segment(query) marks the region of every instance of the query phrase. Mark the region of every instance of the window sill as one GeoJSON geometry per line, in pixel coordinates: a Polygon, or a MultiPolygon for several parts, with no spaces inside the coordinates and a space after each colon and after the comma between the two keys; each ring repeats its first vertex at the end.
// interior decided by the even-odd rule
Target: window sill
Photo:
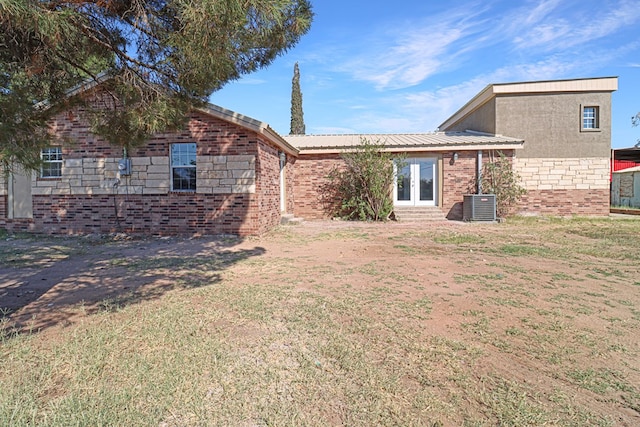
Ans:
{"type": "Polygon", "coordinates": [[[62,177],[40,177],[40,176],[36,178],[36,181],[61,181],[62,179],[62,177]]]}
{"type": "Polygon", "coordinates": [[[582,127],[581,132],[587,132],[585,133],[594,132],[601,132],[601,129],[599,128],[583,128],[582,127]]]}

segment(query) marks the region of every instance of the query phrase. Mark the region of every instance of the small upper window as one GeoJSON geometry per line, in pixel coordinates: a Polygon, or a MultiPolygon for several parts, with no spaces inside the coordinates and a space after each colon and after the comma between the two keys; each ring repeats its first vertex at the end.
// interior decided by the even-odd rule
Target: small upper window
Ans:
{"type": "Polygon", "coordinates": [[[58,178],[62,176],[62,151],[60,147],[50,147],[42,149],[41,154],[41,158],[42,162],[41,167],[41,178],[58,178]]]}
{"type": "Polygon", "coordinates": [[[599,129],[599,108],[596,106],[584,106],[582,112],[582,129],[586,130],[595,129],[599,129]]]}
{"type": "Polygon", "coordinates": [[[196,143],[177,143],[171,145],[171,164],[172,186],[172,190],[177,191],[196,191],[196,143]]]}

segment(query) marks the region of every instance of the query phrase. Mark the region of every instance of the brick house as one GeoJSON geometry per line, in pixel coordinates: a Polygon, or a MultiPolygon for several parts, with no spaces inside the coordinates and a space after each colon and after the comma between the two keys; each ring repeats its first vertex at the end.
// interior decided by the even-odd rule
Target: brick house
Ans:
{"type": "MultiPolygon", "coordinates": [[[[281,212],[293,209],[291,196],[285,206],[285,192],[292,192],[293,163],[285,160],[298,152],[266,124],[220,107],[211,105],[190,114],[186,126],[180,131],[155,135],[144,145],[129,152],[125,161],[123,150],[92,134],[83,107],[77,107],[56,116],[50,123],[50,129],[62,143],[43,150],[43,165],[40,173],[14,173],[0,183],[0,228],[60,234],[108,233],[118,231],[153,234],[260,234],[280,223],[281,212]]],[[[94,88],[84,96],[100,98],[99,90],[94,88]]]]}
{"type": "MultiPolygon", "coordinates": [[[[126,154],[91,133],[83,110],[79,106],[53,118],[50,130],[62,140],[72,142],[43,150],[43,169],[37,174],[14,173],[0,183],[0,227],[11,230],[28,230],[50,233],[104,233],[118,231],[154,234],[261,234],[279,223],[284,213],[310,219],[326,217],[321,190],[328,171],[341,163],[340,153],[359,144],[361,137],[385,143],[387,151],[406,154],[407,164],[393,192],[395,208],[431,209],[450,219],[461,219],[463,195],[472,192],[479,167],[500,151],[510,158],[528,192],[520,206],[521,214],[572,214],[605,215],[609,209],[609,165],[611,129],[611,93],[617,89],[617,78],[586,79],[489,85],[440,126],[440,132],[421,134],[280,136],[264,123],[214,105],[190,113],[188,124],[180,131],[155,135],[144,145],[126,154]]],[[[96,87],[85,90],[88,96],[97,91],[96,87]]]]}
{"type": "Polygon", "coordinates": [[[442,124],[437,133],[406,135],[331,135],[285,136],[286,140],[300,150],[295,175],[296,215],[313,218],[323,217],[319,189],[328,171],[340,162],[340,153],[358,144],[361,138],[384,142],[388,151],[406,154],[410,163],[402,173],[406,182],[399,181],[394,191],[394,205],[399,209],[408,206],[436,206],[448,219],[461,219],[463,195],[473,191],[479,165],[484,164],[500,152],[510,158],[527,191],[519,206],[520,214],[583,215],[605,215],[609,213],[609,174],[611,135],[611,93],[617,89],[617,77],[608,77],[489,85],[442,124]]]}
{"type": "MultiPolygon", "coordinates": [[[[439,212],[442,219],[462,219],[462,195],[474,192],[477,172],[478,153],[502,152],[509,158],[515,157],[515,152],[523,147],[523,139],[467,131],[441,132],[414,134],[344,135],[323,135],[285,136],[287,141],[300,150],[296,163],[294,189],[296,196],[295,215],[307,218],[321,218],[326,216],[322,203],[322,185],[327,182],[326,176],[332,168],[340,165],[342,152],[360,144],[361,138],[385,144],[385,151],[405,154],[405,165],[393,190],[395,212],[433,211],[439,212]]],[[[485,155],[481,162],[489,161],[485,155]]]]}
{"type": "Polygon", "coordinates": [[[503,134],[522,139],[526,142],[514,159],[514,167],[527,191],[520,205],[520,214],[581,215],[605,215],[609,214],[611,138],[611,93],[617,89],[617,77],[546,81],[489,85],[441,125],[440,130],[447,131],[470,129],[495,134],[503,134]]]}

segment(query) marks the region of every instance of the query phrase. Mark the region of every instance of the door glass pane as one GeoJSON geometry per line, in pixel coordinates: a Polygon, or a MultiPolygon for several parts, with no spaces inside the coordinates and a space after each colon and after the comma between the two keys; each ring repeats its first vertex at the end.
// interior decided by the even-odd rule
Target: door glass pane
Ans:
{"type": "Polygon", "coordinates": [[[419,200],[424,201],[432,201],[434,198],[433,184],[434,166],[432,162],[428,161],[419,161],[420,174],[419,195],[419,200]]]}
{"type": "Polygon", "coordinates": [[[406,165],[398,171],[397,180],[397,201],[411,201],[411,170],[410,165],[406,165]]]}

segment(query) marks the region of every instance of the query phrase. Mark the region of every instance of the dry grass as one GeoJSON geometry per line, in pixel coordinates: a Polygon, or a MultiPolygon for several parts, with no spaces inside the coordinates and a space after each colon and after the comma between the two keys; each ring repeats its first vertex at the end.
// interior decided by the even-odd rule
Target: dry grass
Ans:
{"type": "MultiPolygon", "coordinates": [[[[258,240],[266,254],[233,262],[233,249],[211,259],[168,257],[110,261],[142,276],[166,269],[180,280],[159,299],[129,298],[127,294],[103,303],[104,309],[76,324],[25,334],[11,334],[11,319],[5,318],[0,351],[0,426],[67,426],[71,425],[244,426],[416,426],[631,425],[640,420],[640,267],[640,221],[517,219],[501,225],[466,225],[407,231],[398,227],[342,225],[340,229],[315,231],[303,227],[281,229],[258,240]],[[202,283],[209,268],[216,273],[216,282],[202,283]],[[198,287],[189,286],[189,273],[198,278],[198,287]]],[[[52,252],[32,252],[44,262],[52,252]]]]}

